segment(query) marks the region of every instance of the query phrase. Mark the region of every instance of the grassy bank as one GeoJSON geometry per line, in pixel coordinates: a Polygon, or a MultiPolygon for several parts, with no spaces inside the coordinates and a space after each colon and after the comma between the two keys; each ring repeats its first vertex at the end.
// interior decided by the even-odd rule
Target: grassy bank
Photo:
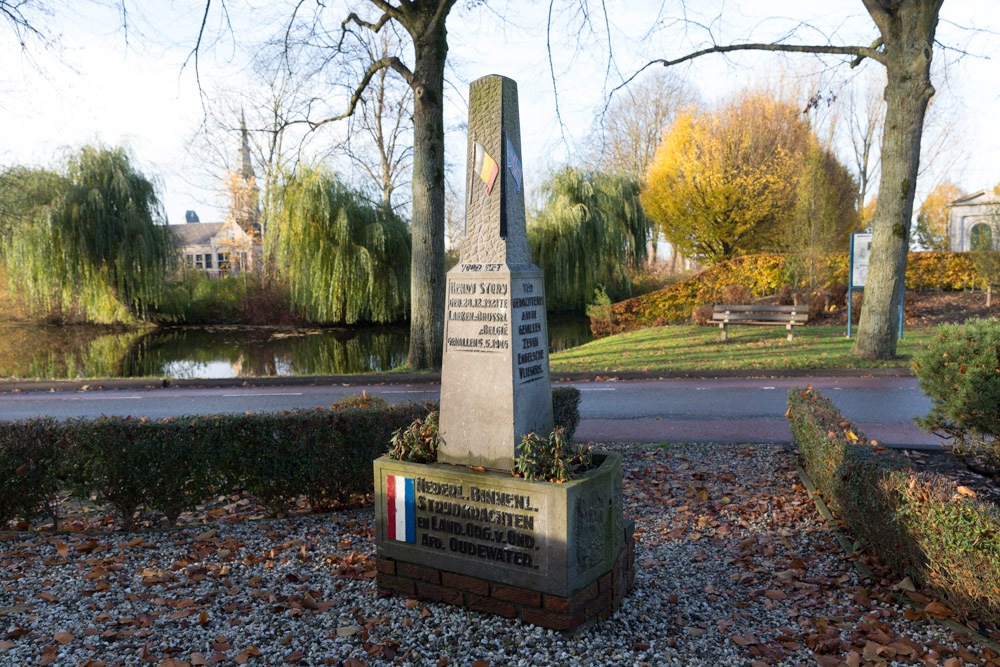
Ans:
{"type": "Polygon", "coordinates": [[[913,353],[926,345],[936,330],[932,327],[910,327],[904,331],[904,338],[897,347],[898,358],[891,361],[873,362],[857,359],[850,354],[852,340],[846,338],[844,327],[822,326],[798,327],[792,342],[786,341],[784,328],[751,326],[730,328],[728,342],[721,342],[718,328],[689,325],[661,326],[608,337],[551,356],[551,372],[667,371],[822,369],[899,367],[908,369],[913,353]]]}

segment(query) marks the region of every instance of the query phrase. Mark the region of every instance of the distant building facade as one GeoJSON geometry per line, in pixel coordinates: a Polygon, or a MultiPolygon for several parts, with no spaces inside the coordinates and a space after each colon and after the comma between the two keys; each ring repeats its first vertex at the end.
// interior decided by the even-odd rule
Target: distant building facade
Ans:
{"type": "Polygon", "coordinates": [[[259,190],[256,184],[251,158],[248,132],[241,116],[241,146],[239,154],[240,170],[228,174],[226,185],[231,197],[229,212],[224,222],[202,223],[196,211],[187,211],[184,225],[170,225],[185,264],[190,268],[204,272],[211,277],[240,273],[257,269],[262,255],[262,230],[259,205],[259,190]]]}
{"type": "Polygon", "coordinates": [[[232,218],[220,223],[203,223],[197,222],[170,226],[180,248],[183,260],[188,267],[204,272],[211,277],[237,274],[254,269],[259,256],[260,243],[247,233],[232,218]]]}
{"type": "Polygon", "coordinates": [[[1000,195],[991,190],[982,190],[953,201],[949,209],[948,232],[951,251],[962,252],[978,249],[997,249],[1000,238],[1000,195]]]}

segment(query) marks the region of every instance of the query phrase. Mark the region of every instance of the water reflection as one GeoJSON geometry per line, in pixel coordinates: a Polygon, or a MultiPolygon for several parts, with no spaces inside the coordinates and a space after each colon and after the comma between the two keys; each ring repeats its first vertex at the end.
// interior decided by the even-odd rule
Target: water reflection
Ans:
{"type": "Polygon", "coordinates": [[[145,337],[130,349],[122,363],[122,376],[127,377],[216,378],[348,374],[386,371],[405,363],[408,341],[407,329],[400,327],[334,329],[330,328],[286,329],[235,327],[178,327],[158,331],[145,337]]]}
{"type": "MultiPolygon", "coordinates": [[[[51,379],[78,379],[124,377],[187,378],[218,378],[355,374],[388,371],[405,363],[408,347],[408,330],[404,327],[335,328],[201,327],[173,327],[154,329],[120,329],[0,324],[0,377],[51,379]]],[[[558,351],[579,345],[591,339],[586,318],[549,316],[550,350],[558,351]]]]}

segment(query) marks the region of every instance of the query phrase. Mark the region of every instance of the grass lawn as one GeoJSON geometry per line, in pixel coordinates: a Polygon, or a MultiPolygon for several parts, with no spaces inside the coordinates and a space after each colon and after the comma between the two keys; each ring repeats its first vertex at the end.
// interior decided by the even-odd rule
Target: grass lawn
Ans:
{"type": "Polygon", "coordinates": [[[814,326],[796,327],[793,342],[786,341],[784,328],[763,326],[729,326],[729,341],[721,342],[718,327],[687,325],[670,325],[616,335],[551,355],[551,372],[658,371],[754,370],[909,367],[913,354],[924,348],[935,332],[935,327],[908,327],[897,347],[898,358],[890,361],[872,362],[858,359],[849,354],[853,340],[845,338],[845,328],[841,326],[814,326]]]}

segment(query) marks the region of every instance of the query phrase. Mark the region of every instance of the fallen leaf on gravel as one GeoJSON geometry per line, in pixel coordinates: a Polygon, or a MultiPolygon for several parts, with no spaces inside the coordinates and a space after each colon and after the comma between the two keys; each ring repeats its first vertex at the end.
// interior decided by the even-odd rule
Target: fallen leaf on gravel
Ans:
{"type": "Polygon", "coordinates": [[[284,658],[284,663],[293,663],[301,661],[305,658],[305,654],[300,650],[295,650],[284,658]]]}
{"type": "Polygon", "coordinates": [[[337,628],[337,636],[342,638],[352,636],[362,631],[363,628],[359,625],[350,625],[348,626],[341,626],[337,628]]]}
{"type": "Polygon", "coordinates": [[[173,658],[168,658],[158,663],[158,667],[191,667],[190,663],[180,660],[173,658]]]}
{"type": "Polygon", "coordinates": [[[68,632],[63,631],[58,633],[54,636],[54,640],[61,645],[65,645],[71,643],[75,639],[74,635],[68,632]]]}
{"type": "Polygon", "coordinates": [[[975,491],[974,491],[968,487],[964,486],[958,486],[956,490],[961,495],[969,497],[975,497],[976,495],[975,491]]]}
{"type": "Polygon", "coordinates": [[[909,575],[902,580],[893,586],[893,589],[897,590],[901,590],[913,592],[917,590],[909,575]]]}
{"type": "Polygon", "coordinates": [[[14,642],[8,640],[0,641],[0,652],[8,650],[14,646],[14,642]]]}
{"type": "Polygon", "coordinates": [[[57,543],[56,547],[57,555],[62,558],[67,558],[69,553],[69,546],[65,543],[57,543]]]}
{"type": "Polygon", "coordinates": [[[234,660],[237,664],[245,664],[252,657],[258,657],[261,653],[257,647],[251,645],[238,653],[234,660]]]}
{"type": "Polygon", "coordinates": [[[32,609],[31,605],[20,603],[7,607],[0,607],[0,616],[17,613],[21,613],[29,611],[32,609]]]}
{"type": "Polygon", "coordinates": [[[44,666],[54,664],[58,659],[57,648],[54,646],[48,646],[43,649],[42,655],[38,665],[44,666]]]}
{"type": "Polygon", "coordinates": [[[932,615],[942,617],[947,617],[952,615],[952,610],[941,602],[933,601],[925,606],[924,611],[932,615]]]}

